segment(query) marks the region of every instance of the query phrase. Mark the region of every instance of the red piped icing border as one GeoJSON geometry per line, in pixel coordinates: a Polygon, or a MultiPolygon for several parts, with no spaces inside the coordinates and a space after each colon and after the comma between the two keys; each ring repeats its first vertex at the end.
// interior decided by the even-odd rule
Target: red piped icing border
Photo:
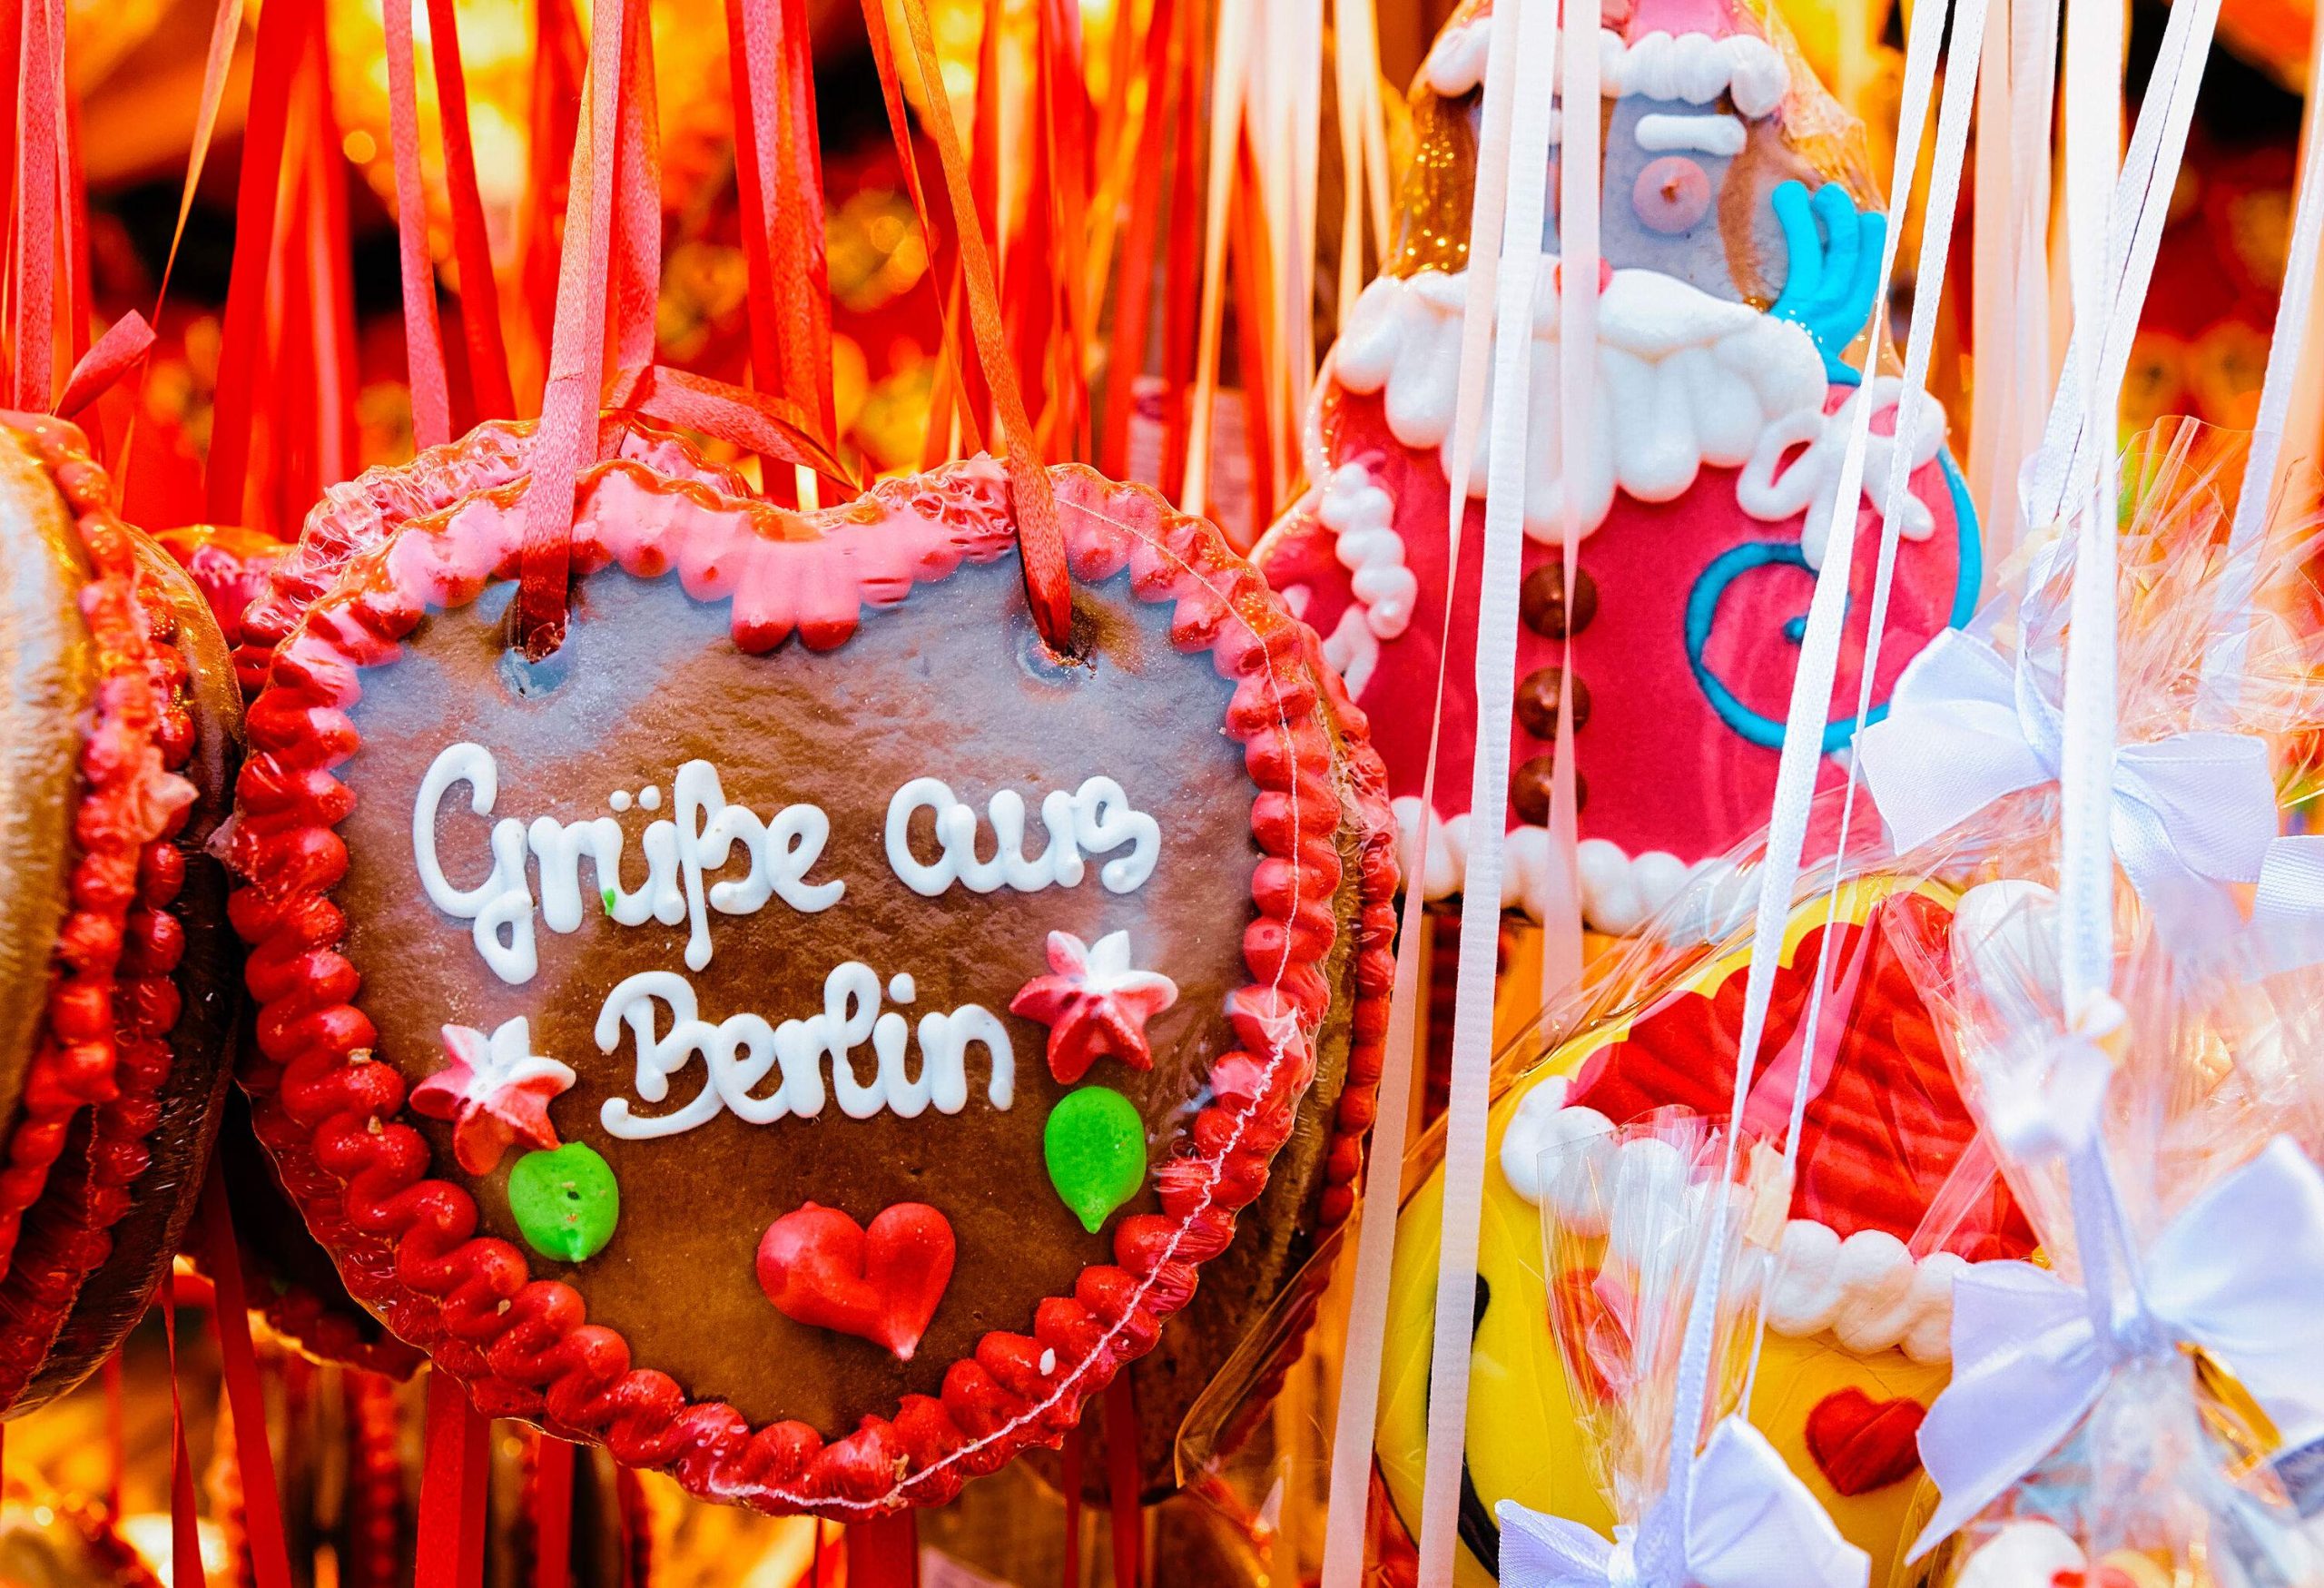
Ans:
{"type": "Polygon", "coordinates": [[[194,749],[186,664],[172,646],[175,619],[162,594],[142,579],[129,532],[112,510],[110,483],[77,428],[48,417],[0,412],[0,421],[23,435],[75,517],[74,527],[90,568],[78,600],[94,650],[94,719],[83,747],[70,909],[60,930],[44,1031],[31,1062],[0,1180],[0,1406],[35,1372],[88,1276],[111,1252],[110,1228],[128,1208],[130,1189],[150,1162],[144,1144],[159,1117],[159,1093],[172,1066],[167,1037],[179,1011],[173,974],[183,949],[183,929],[170,911],[183,879],[183,859],[171,842],[196,796],[192,785],[176,773],[194,749]],[[87,1178],[44,1197],[73,1120],[84,1106],[94,1108],[87,1178]]]}
{"type": "MultiPolygon", "coordinates": [[[[515,577],[523,535],[521,479],[477,494],[359,556],[281,646],[251,712],[234,835],[235,923],[251,945],[247,979],[259,1005],[258,1053],[247,1069],[261,1139],[355,1292],[468,1384],[479,1407],[602,1441],[625,1463],[666,1468],[704,1496],[852,1521],[946,1499],[1032,1444],[1056,1444],[1120,1366],[1146,1351],[1193,1293],[1196,1266],[1227,1248],[1237,1211],[1257,1197],[1315,1069],[1312,1038],[1330,1001],[1324,966],[1335,937],[1342,806],[1313,636],[1206,522],[1177,514],[1157,495],[1070,466],[1053,470],[1074,573],[1093,582],[1128,569],[1137,599],[1173,603],[1171,637],[1236,683],[1224,728],[1244,745],[1259,861],[1243,951],[1253,981],[1230,999],[1229,1022],[1243,1047],[1218,1060],[1182,1149],[1157,1170],[1164,1214],[1130,1216],[1116,1228],[1114,1264],[1086,1267],[1070,1295],[1039,1303],[1031,1335],[993,1331],[947,1372],[940,1396],[906,1396],[897,1412],[832,1442],[795,1420],[753,1430],[731,1406],[691,1400],[668,1375],[635,1366],[622,1335],[587,1321],[582,1296],[559,1281],[536,1280],[513,1245],[476,1235],[477,1208],[461,1187],[432,1178],[426,1139],[397,1119],[406,1088],[393,1066],[369,1061],[374,1030],[353,1003],[361,976],[340,952],[344,922],[330,894],[346,869],[337,833],[353,796],[331,774],[359,745],[350,716],[362,667],[391,662],[426,609],[471,602],[489,579],[515,577]]],[[[675,571],[696,599],[731,598],[737,645],[763,653],[793,634],[819,650],[843,644],[871,607],[1014,548],[1003,474],[989,459],[877,487],[872,498],[807,518],[617,459],[583,472],[571,547],[576,577],[616,564],[638,577],[675,571]]],[[[1384,780],[1350,713],[1348,757],[1366,786],[1384,780]]],[[[1393,844],[1393,827],[1364,833],[1367,856],[1393,844]]]]}

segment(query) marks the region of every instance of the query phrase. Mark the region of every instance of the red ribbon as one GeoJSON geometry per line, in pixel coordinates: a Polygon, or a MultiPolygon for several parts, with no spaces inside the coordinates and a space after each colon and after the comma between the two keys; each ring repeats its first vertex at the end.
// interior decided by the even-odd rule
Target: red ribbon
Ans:
{"type": "Polygon", "coordinates": [[[452,436],[448,378],[436,303],[434,270],[428,255],[427,202],[420,161],[412,0],[384,0],[383,16],[407,369],[416,443],[422,449],[447,444],[452,436]]]}
{"type": "Polygon", "coordinates": [[[254,52],[250,102],[244,123],[236,204],[236,226],[205,481],[207,518],[221,524],[241,523],[250,456],[252,412],[267,308],[266,281],[272,254],[291,91],[300,75],[300,56],[310,38],[315,0],[274,0],[261,10],[254,52]]]}
{"type": "Polygon", "coordinates": [[[824,211],[809,33],[801,0],[726,0],[731,82],[736,108],[737,177],[753,380],[761,390],[781,395],[812,420],[811,427],[826,446],[835,445],[835,409],[831,380],[831,331],[827,262],[823,243],[824,211]]]}
{"type": "Polygon", "coordinates": [[[610,406],[630,409],[663,422],[728,441],[769,459],[816,470],[852,491],[862,488],[843,465],[806,429],[804,414],[783,399],[675,367],[655,364],[619,375],[607,397],[610,406]]]}
{"type": "Polygon", "coordinates": [[[846,1581],[849,1588],[917,1588],[920,1582],[916,1511],[906,1510],[868,1522],[850,1524],[845,1533],[846,1581]]]}
{"type": "Polygon", "coordinates": [[[172,1576],[172,1588],[207,1588],[200,1539],[198,1513],[186,1437],[177,1357],[176,1280],[173,1273],[164,1275],[160,1299],[165,1331],[172,1411],[171,1506],[172,1576]]]}
{"type": "Polygon", "coordinates": [[[489,1420],[473,1408],[462,1386],[440,1367],[431,1367],[428,1380],[423,1437],[424,1454],[415,1552],[415,1588],[477,1588],[481,1582],[487,1488],[489,1473],[489,1420]]]}
{"type": "Polygon", "coordinates": [[[1139,1426],[1134,1388],[1126,1365],[1108,1386],[1103,1397],[1112,1541],[1113,1571],[1116,1588],[1141,1588],[1145,1533],[1140,1501],[1139,1426]]]}
{"type": "Polygon", "coordinates": [[[223,1178],[214,1159],[201,1195],[199,1210],[206,1258],[215,1293],[214,1319],[220,1341],[223,1377],[235,1432],[237,1455],[241,1471],[246,1542],[256,1588],[291,1588],[287,1543],[268,1431],[263,1388],[255,1358],[238,1248],[223,1178]]]}
{"type": "MultiPolygon", "coordinates": [[[[935,135],[958,232],[973,338],[1007,447],[1004,464],[1010,485],[1022,573],[1035,626],[1053,652],[1070,652],[1071,596],[1063,538],[1049,478],[1041,462],[1008,348],[994,268],[977,214],[970,177],[945,94],[924,0],[901,0],[907,32],[922,82],[940,86],[931,92],[926,123],[935,135]]],[[[878,0],[863,0],[867,28],[884,39],[887,20],[878,0]]]]}
{"type": "Polygon", "coordinates": [[[14,407],[34,412],[47,408],[53,399],[55,343],[55,269],[60,199],[58,189],[58,124],[63,104],[64,25],[61,0],[27,0],[24,13],[24,73],[17,103],[22,142],[18,153],[22,186],[15,213],[13,301],[14,407]]]}
{"type": "Polygon", "coordinates": [[[71,420],[113,385],[148,352],[156,337],[152,326],[133,309],[124,313],[76,362],[52,411],[58,418],[71,420]]]}
{"type": "MultiPolygon", "coordinates": [[[[1149,191],[1130,203],[1117,283],[1117,306],[1107,367],[1106,403],[1100,428],[1098,458],[1101,469],[1116,479],[1128,478],[1128,435],[1137,375],[1143,370],[1151,316],[1154,264],[1163,209],[1159,194],[1149,191]]],[[[1170,50],[1175,30],[1176,0],[1156,0],[1144,43],[1144,71],[1147,91],[1137,140],[1140,170],[1159,172],[1170,100],[1170,50]]],[[[1128,38],[1129,18],[1126,10],[1117,15],[1118,40],[1128,38]]],[[[1109,98],[1126,103],[1127,84],[1116,80],[1109,98]]],[[[1116,61],[1126,60],[1128,51],[1117,49],[1116,61]]]]}
{"type": "Polygon", "coordinates": [[[534,1535],[534,1588],[567,1588],[570,1575],[571,1525],[576,1447],[569,1442],[543,1433],[537,1443],[535,1459],[534,1535]]]}
{"type": "Polygon", "coordinates": [[[577,474],[593,448],[604,368],[607,276],[609,272],[627,16],[625,0],[593,0],[587,121],[575,149],[561,258],[550,360],[527,499],[527,523],[516,604],[517,643],[535,661],[553,653],[562,641],[567,595],[570,533],[577,474]]]}
{"type": "Polygon", "coordinates": [[[477,173],[454,0],[428,0],[431,49],[444,149],[445,174],[453,226],[454,255],[459,272],[461,319],[472,399],[478,419],[514,418],[516,413],[501,321],[497,281],[477,173]]]}

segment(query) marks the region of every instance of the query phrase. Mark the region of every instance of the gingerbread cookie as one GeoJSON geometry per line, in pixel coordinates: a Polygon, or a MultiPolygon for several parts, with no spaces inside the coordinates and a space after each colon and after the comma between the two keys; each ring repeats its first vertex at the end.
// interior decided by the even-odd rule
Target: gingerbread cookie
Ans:
{"type": "MultiPolygon", "coordinates": [[[[1766,1345],[1755,1387],[1754,1420],[1850,1541],[1871,1554],[1880,1582],[1911,1535],[1919,1421],[1949,1376],[1953,1283],[1972,1264],[2030,1257],[2036,1242],[2025,1217],[1975,1143],[1976,1125],[1955,1082],[1926,989],[1953,975],[1958,901],[1943,887],[1875,876],[1802,902],[1788,922],[1745,1123],[1750,1139],[1774,1140],[1787,1123],[1811,983],[1820,966],[1828,979],[1823,1073],[1811,1075],[1790,1209],[1765,1309],[1766,1345]]],[[[1724,1122],[1751,955],[1748,945],[1683,966],[1683,973],[1571,1038],[1512,1082],[1491,1109],[1472,1350],[1479,1376],[1500,1388],[1471,1406],[1456,1580],[1471,1588],[1497,1579],[1500,1537],[1492,1508],[1503,1499],[1610,1529],[1581,1414],[1605,1384],[1571,1382],[1552,1330],[1586,1330],[1599,1297],[1597,1268],[1575,1266],[1543,1278],[1543,1219],[1585,1236],[1627,1237],[1590,1226],[1616,1175],[1679,1193],[1662,1141],[1619,1135],[1663,1107],[1724,1122]]],[[[1417,1525],[1443,1179],[1433,1172],[1402,1208],[1377,1454],[1386,1491],[1399,1517],[1417,1525]]]]}
{"type": "Polygon", "coordinates": [[[505,622],[525,531],[521,478],[386,528],[289,632],[257,701],[233,842],[261,1045],[249,1071],[261,1140],[358,1292],[497,1413],[535,1417],[719,1498],[852,1519],[944,1498],[1029,1445],[1055,1443],[1091,1393],[1151,1345],[1256,1198],[1316,1077],[1375,1068],[1393,861],[1361,717],[1321,678],[1315,641],[1206,525],[1077,468],[1053,471],[1074,576],[1076,657],[1059,660],[1029,626],[1001,470],[977,459],[817,514],[788,513],[625,457],[581,476],[567,637],[541,665],[510,652],[505,622]]]}
{"type": "Polygon", "coordinates": [[[72,1386],[111,1353],[145,1307],[189,1219],[217,1116],[239,991],[222,873],[203,845],[223,815],[235,763],[239,707],[224,646],[198,589],[154,545],[113,516],[110,486],[74,427],[44,417],[0,415],[0,531],[14,579],[0,621],[11,676],[0,755],[11,796],[0,841],[18,891],[0,939],[0,1119],[5,1119],[5,1165],[0,1175],[0,1406],[14,1415],[72,1386]]]}
{"type": "MultiPolygon", "coordinates": [[[[1600,42],[1604,102],[1593,452],[1572,466],[1560,459],[1558,311],[1554,294],[1536,305],[1504,902],[1539,917],[1552,880],[1547,824],[1562,669],[1570,666],[1582,913],[1597,931],[1634,932],[1766,822],[1807,597],[1833,537],[1830,499],[1852,420],[1873,405],[1845,642],[1823,747],[1845,748],[1857,705],[1884,512],[1895,481],[1901,538],[1873,692],[1874,707],[1928,638],[1973,612],[1981,578],[1978,538],[1964,485],[1945,449],[1946,416],[1925,394],[1901,407],[1902,381],[1886,335],[1864,339],[1887,218],[1854,152],[1858,133],[1815,80],[1768,7],[1750,0],[1627,0],[1606,7],[1600,42]],[[1580,534],[1571,604],[1561,577],[1564,505],[1574,497],[1580,534]]],[[[1432,900],[1461,891],[1476,715],[1473,683],[1486,462],[1482,445],[1472,469],[1458,568],[1447,561],[1448,475],[1490,5],[1468,0],[1439,35],[1411,91],[1416,152],[1404,184],[1397,244],[1326,360],[1305,434],[1311,488],[1258,547],[1254,558],[1317,631],[1376,730],[1408,843],[1426,833],[1413,867],[1432,900]],[[1435,811],[1418,810],[1441,661],[1445,683],[1435,811]]],[[[1702,927],[1723,923],[1734,901],[1704,888],[1702,927]]],[[[1544,254],[1560,252],[1553,153],[1544,254]]]]}

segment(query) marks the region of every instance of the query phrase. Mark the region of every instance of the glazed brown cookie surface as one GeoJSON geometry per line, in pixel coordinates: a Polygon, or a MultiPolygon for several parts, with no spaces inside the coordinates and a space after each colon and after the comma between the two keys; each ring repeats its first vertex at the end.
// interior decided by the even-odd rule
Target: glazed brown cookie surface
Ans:
{"type": "MultiPolygon", "coordinates": [[[[973,462],[819,515],[793,515],[618,459],[584,472],[573,534],[566,637],[543,664],[510,652],[507,612],[525,542],[521,481],[409,524],[352,563],[278,653],[258,701],[234,842],[260,1012],[259,1133],[358,1292],[497,1409],[591,1433],[718,1497],[853,1516],[931,1499],[1074,1421],[1080,1399],[1155,1342],[1295,1134],[1303,1194],[1326,1149],[1296,1113],[1317,1074],[1337,1093],[1360,1025],[1357,961],[1385,947],[1357,924],[1385,895],[1384,806],[1354,718],[1318,680],[1315,645],[1206,526],[1080,471],[1058,478],[1074,580],[1076,656],[1054,657],[1032,631],[1000,470],[973,462]]],[[[1296,1240],[1277,1203],[1253,1225],[1257,1262],[1229,1316],[1246,1317],[1296,1240]]]]}
{"type": "MultiPolygon", "coordinates": [[[[527,1017],[533,1051],[569,1064],[578,1080],[549,1107],[560,1136],[602,1153],[622,1189],[618,1225],[603,1252],[575,1269],[535,1257],[536,1270],[585,1284],[593,1319],[620,1329],[639,1356],[757,1422],[796,1417],[834,1435],[910,1392],[935,1393],[946,1366],[991,1327],[1019,1327],[1108,1249],[1061,1202],[1043,1169],[1041,1127],[1064,1091],[1043,1063],[1044,1028],[1003,1011],[1023,983],[1045,972],[1046,934],[1129,932],[1137,962],[1172,976],[1178,1002],[1147,1025],[1153,1070],[1100,1063],[1088,1077],[1131,1098],[1159,1155],[1209,1067],[1233,1042],[1221,1011],[1244,976],[1237,932],[1256,862],[1236,745],[1217,732],[1229,686],[1170,647],[1166,616],[1099,590],[1081,593],[1090,659],[1062,670],[1039,663],[1015,566],[969,567],[867,621],[839,651],[753,657],[734,647],[724,607],[693,601],[674,581],[602,573],[584,585],[563,651],[530,676],[509,656],[498,597],[422,620],[397,665],[372,672],[351,717],[365,745],[349,763],[348,876],[339,892],[380,1056],[418,1081],[442,1063],[444,1024],[487,1031],[527,1017]],[[488,747],[500,772],[496,812],[569,823],[607,815],[618,790],[635,887],[642,833],[674,809],[673,774],[695,759],[714,766],[726,800],[763,814],[803,802],[827,813],[831,835],[807,881],[844,883],[839,902],[811,914],[773,901],[751,915],[708,914],[709,963],[686,972],[687,925],[618,926],[596,900],[578,932],[535,928],[537,975],[511,986],[481,964],[468,925],[443,913],[421,893],[410,833],[421,783],[443,749],[466,741],[488,747]],[[834,1098],[815,1117],[751,1125],[725,1109],[695,1129],[624,1140],[599,1122],[608,1101],[663,1116],[705,1084],[700,1059],[671,1078],[667,1105],[637,1100],[633,1035],[602,1053],[596,1034],[611,991],[638,973],[684,974],[706,1022],[754,1011],[776,1025],[822,1010],[827,974],[851,960],[914,981],[906,1018],[975,1002],[1007,1021],[1014,1091],[1005,1110],[991,1100],[982,1050],[969,1050],[969,1100],[960,1111],[848,1118],[834,1098]],[[1140,811],[1169,814],[1152,877],[1130,893],[1109,893],[1093,874],[1076,888],[921,897],[899,880],[883,850],[887,807],[896,789],[931,774],[976,806],[1008,787],[1037,811],[1046,793],[1111,775],[1140,811]],[[959,1249],[952,1281],[911,1363],[872,1342],[793,1322],[771,1307],[752,1267],[767,1225],[811,1199],[868,1223],[891,1201],[933,1205],[950,1221],[959,1249]]],[[[431,813],[445,873],[465,885],[489,873],[488,821],[469,811],[464,786],[431,813]]],[[[505,1190],[514,1150],[490,1177],[468,1177],[488,1232],[522,1243],[505,1190]]],[[[914,850],[934,855],[933,819],[922,810],[912,824],[914,850]]],[[[452,1158],[451,1127],[428,1122],[439,1161],[452,1158]]],[[[867,1076],[875,1061],[867,1041],[851,1058],[867,1076]]]]}

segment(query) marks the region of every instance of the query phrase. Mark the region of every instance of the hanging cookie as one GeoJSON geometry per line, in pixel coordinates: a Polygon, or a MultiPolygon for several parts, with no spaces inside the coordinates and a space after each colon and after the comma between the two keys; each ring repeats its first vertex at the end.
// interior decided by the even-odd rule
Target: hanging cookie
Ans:
{"type": "MultiPolygon", "coordinates": [[[[1072,574],[1074,656],[1050,651],[1032,626],[1001,469],[977,459],[810,515],[783,511],[627,456],[581,471],[563,643],[536,664],[508,644],[526,532],[522,478],[404,518],[378,503],[423,501],[460,464],[441,457],[358,483],[379,517],[271,657],[233,839],[263,1042],[249,1073],[261,1135],[344,1271],[383,1277],[369,1300],[496,1410],[536,1418],[719,1497],[851,1519],[940,1499],[1029,1445],[1055,1442],[1088,1396],[1152,1344],[1256,1198],[1317,1071],[1345,1077],[1352,1044],[1377,1039],[1389,836],[1359,718],[1324,677],[1314,641],[1206,525],[1078,469],[1051,471],[1072,574]],[[1102,1214],[1051,1183],[1050,1120],[1076,1090],[1049,1062],[1060,1024],[1085,1078],[1122,1097],[1139,1129],[1134,1178],[1109,1146],[1102,1214]],[[1053,941],[1090,945],[1060,972],[1053,941]]],[[[486,431],[478,449],[519,459],[522,441],[486,431]]]]}
{"type": "Polygon", "coordinates": [[[237,755],[240,705],[222,639],[195,584],[152,542],[113,515],[111,485],[74,427],[46,417],[0,413],[0,558],[11,574],[0,625],[12,675],[0,706],[0,786],[10,791],[0,849],[14,890],[0,943],[0,1409],[13,1416],[73,1387],[112,1354],[153,1296],[190,1218],[218,1118],[239,994],[222,873],[203,845],[223,815],[237,755]]]}
{"type": "MultiPolygon", "coordinates": [[[[1807,596],[1833,537],[1830,501],[1854,413],[1874,406],[1849,597],[1855,618],[1832,698],[1825,749],[1843,750],[1856,713],[1884,511],[1895,480],[1901,538],[1872,700],[1876,710],[1916,650],[1974,611],[1982,576],[1978,536],[1940,407],[1925,394],[1905,406],[1889,339],[1865,336],[1887,216],[1852,146],[1857,134],[1758,0],[1630,0],[1606,7],[1600,42],[1603,133],[1590,456],[1561,459],[1557,297],[1536,304],[1504,902],[1538,918],[1554,884],[1547,830],[1561,686],[1571,697],[1581,908],[1592,929],[1630,933],[1714,870],[1690,900],[1691,930],[1711,937],[1743,899],[1717,862],[1766,823],[1807,596]],[[1567,498],[1576,498],[1579,538],[1571,600],[1561,571],[1567,498]]],[[[1254,558],[1312,625],[1374,725],[1403,827],[1427,839],[1411,864],[1432,900],[1461,891],[1476,715],[1473,680],[1487,457],[1481,444],[1470,472],[1459,569],[1447,565],[1448,482],[1491,5],[1466,0],[1436,39],[1410,92],[1416,145],[1392,253],[1327,358],[1305,428],[1310,489],[1260,545],[1254,558]],[[1443,740],[1433,813],[1419,812],[1448,600],[1443,740]]],[[[1554,147],[1543,253],[1561,252],[1554,147]]]]}

